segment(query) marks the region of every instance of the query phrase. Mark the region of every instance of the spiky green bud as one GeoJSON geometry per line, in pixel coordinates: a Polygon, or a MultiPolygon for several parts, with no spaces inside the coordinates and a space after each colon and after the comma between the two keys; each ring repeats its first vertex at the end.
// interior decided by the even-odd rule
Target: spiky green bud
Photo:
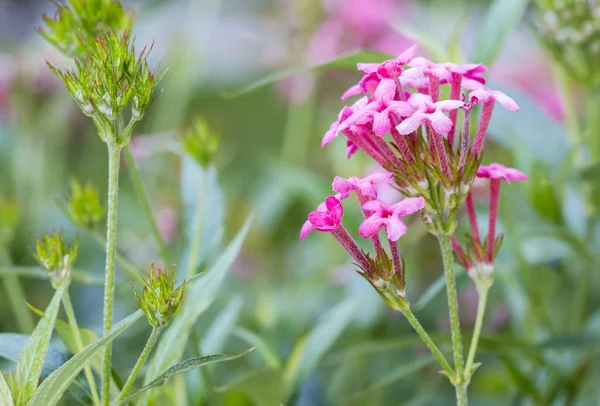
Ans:
{"type": "Polygon", "coordinates": [[[104,216],[104,209],[100,202],[99,192],[96,186],[89,181],[83,185],[75,178],[71,178],[71,193],[67,198],[67,208],[66,213],[73,223],[81,227],[92,230],[98,226],[104,216]]]}
{"type": "Polygon", "coordinates": [[[202,167],[206,168],[213,162],[219,147],[220,139],[219,134],[209,127],[206,121],[200,118],[196,118],[188,129],[183,134],[181,138],[181,142],[185,152],[197,160],[202,167]]]}
{"type": "Polygon", "coordinates": [[[72,267],[76,259],[77,255],[79,240],[77,236],[74,246],[65,244],[62,237],[62,233],[58,234],[55,230],[52,234],[45,234],[41,237],[36,237],[35,251],[32,250],[32,254],[49,276],[53,287],[57,288],[64,283],[69,283],[70,281],[72,267]]]}
{"type": "Polygon", "coordinates": [[[176,311],[183,297],[184,292],[185,280],[181,283],[180,287],[176,287],[175,280],[176,266],[172,265],[172,272],[170,278],[166,269],[156,268],[152,263],[148,278],[144,280],[145,285],[140,295],[134,288],[134,292],[139,302],[139,306],[146,316],[150,324],[154,327],[162,327],[168,324],[171,318],[176,311]]]}

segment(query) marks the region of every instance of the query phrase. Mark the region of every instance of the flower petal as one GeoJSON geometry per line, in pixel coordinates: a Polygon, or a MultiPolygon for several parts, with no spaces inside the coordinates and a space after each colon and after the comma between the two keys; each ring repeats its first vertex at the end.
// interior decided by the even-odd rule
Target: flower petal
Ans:
{"type": "Polygon", "coordinates": [[[376,113],[374,114],[372,127],[374,133],[378,136],[382,136],[388,133],[391,129],[392,126],[388,111],[387,109],[382,112],[376,113]]]}
{"type": "Polygon", "coordinates": [[[388,206],[384,203],[378,200],[371,200],[362,204],[362,209],[368,211],[377,213],[381,214],[387,207],[388,206]]]}
{"type": "Polygon", "coordinates": [[[431,124],[432,128],[439,134],[444,134],[448,132],[452,127],[452,123],[451,119],[446,116],[442,111],[436,110],[435,112],[430,114],[426,114],[427,119],[431,124]]]}
{"type": "Polygon", "coordinates": [[[341,100],[345,100],[349,98],[363,93],[363,91],[360,85],[356,84],[348,89],[344,92],[341,98],[341,100]]]}
{"type": "Polygon", "coordinates": [[[419,111],[417,111],[411,116],[402,121],[396,128],[400,134],[405,135],[409,134],[413,132],[418,129],[421,125],[427,121],[427,118],[425,114],[419,111]]]}
{"type": "Polygon", "coordinates": [[[343,199],[347,198],[350,194],[352,192],[353,188],[352,184],[347,180],[341,177],[337,176],[336,176],[333,181],[332,186],[333,190],[340,194],[341,195],[341,199],[343,199]]]}
{"type": "Polygon", "coordinates": [[[407,226],[398,218],[393,217],[385,219],[385,225],[388,239],[395,242],[403,235],[407,232],[407,226]]]}
{"type": "Polygon", "coordinates": [[[378,214],[374,214],[370,216],[370,217],[363,221],[359,227],[359,233],[362,237],[366,238],[370,238],[376,235],[379,231],[384,225],[384,220],[378,214]]]}
{"type": "Polygon", "coordinates": [[[303,225],[300,232],[300,240],[302,240],[306,238],[312,231],[313,230],[313,226],[309,219],[303,225]]]}
{"type": "Polygon", "coordinates": [[[393,79],[382,79],[378,85],[373,95],[375,100],[380,101],[387,104],[394,100],[397,88],[395,83],[393,79]]]}
{"type": "Polygon", "coordinates": [[[408,198],[408,197],[397,203],[391,207],[395,215],[400,216],[404,216],[412,214],[419,210],[423,209],[425,204],[424,198],[422,197],[408,198]]]}
{"type": "Polygon", "coordinates": [[[494,91],[492,92],[496,100],[497,101],[505,108],[510,111],[519,111],[520,109],[517,103],[511,98],[502,92],[498,91],[494,91]]]}
{"type": "Polygon", "coordinates": [[[461,101],[457,100],[443,100],[445,101],[441,101],[434,103],[434,107],[444,112],[457,109],[463,106],[465,104],[461,101]]]}

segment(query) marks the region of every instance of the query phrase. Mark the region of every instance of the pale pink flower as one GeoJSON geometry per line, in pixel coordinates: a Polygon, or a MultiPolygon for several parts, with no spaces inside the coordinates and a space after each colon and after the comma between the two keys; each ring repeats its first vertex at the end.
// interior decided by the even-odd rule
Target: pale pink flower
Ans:
{"type": "Polygon", "coordinates": [[[338,119],[332,123],[329,129],[325,134],[322,140],[321,144],[321,148],[323,148],[337,137],[338,134],[345,128],[344,124],[347,119],[352,116],[355,111],[358,111],[364,107],[368,104],[368,100],[365,96],[356,102],[350,107],[346,106],[341,110],[338,116],[338,119]]]}
{"type": "Polygon", "coordinates": [[[412,78],[416,78],[424,76],[432,76],[440,80],[440,83],[451,83],[455,80],[453,74],[483,84],[485,80],[481,73],[488,71],[484,64],[469,64],[441,63],[435,63],[426,59],[421,57],[413,58],[408,64],[411,68],[402,73],[407,77],[412,78]]]}
{"type": "Polygon", "coordinates": [[[516,169],[512,168],[508,168],[498,163],[493,163],[487,166],[481,165],[477,172],[477,177],[480,178],[501,179],[505,181],[510,184],[510,181],[525,181],[528,179],[526,175],[520,171],[516,169]]]}
{"type": "Polygon", "coordinates": [[[377,199],[377,192],[374,186],[379,184],[384,183],[393,178],[394,174],[387,172],[379,172],[362,178],[356,177],[351,177],[347,179],[337,176],[334,179],[332,186],[333,190],[340,194],[341,199],[345,199],[354,191],[360,192],[363,196],[367,196],[373,199],[377,199]]]}
{"type": "Polygon", "coordinates": [[[434,103],[430,96],[418,93],[414,93],[407,102],[412,105],[416,110],[412,115],[400,123],[396,128],[400,134],[404,135],[412,133],[416,130],[423,124],[428,123],[437,133],[442,134],[447,133],[452,127],[452,120],[442,113],[460,108],[464,103],[457,100],[447,100],[434,103]]]}
{"type": "Polygon", "coordinates": [[[340,226],[344,211],[338,197],[334,196],[329,196],[324,203],[322,203],[312,212],[308,215],[308,219],[301,228],[300,237],[301,240],[305,238],[314,229],[323,232],[330,232],[335,230],[340,226]]]}
{"type": "Polygon", "coordinates": [[[465,87],[470,88],[471,91],[468,98],[469,102],[476,103],[488,103],[497,101],[505,108],[510,111],[518,111],[519,107],[514,100],[502,92],[497,90],[492,90],[476,82],[471,81],[466,82],[465,87]]]}
{"type": "Polygon", "coordinates": [[[399,202],[391,206],[377,200],[372,200],[367,202],[362,205],[363,210],[373,213],[359,226],[359,234],[365,238],[370,238],[377,234],[382,227],[386,227],[387,236],[390,241],[397,241],[400,237],[406,233],[407,227],[400,219],[400,217],[412,214],[424,207],[424,200],[421,196],[414,198],[406,198],[399,202]]]}

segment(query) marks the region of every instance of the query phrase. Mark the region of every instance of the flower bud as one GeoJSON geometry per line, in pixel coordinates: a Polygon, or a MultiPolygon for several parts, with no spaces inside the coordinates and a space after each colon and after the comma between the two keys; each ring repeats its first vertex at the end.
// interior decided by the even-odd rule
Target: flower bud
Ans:
{"type": "Polygon", "coordinates": [[[177,309],[183,297],[185,283],[185,279],[177,289],[175,285],[175,277],[176,267],[173,265],[171,277],[167,274],[167,270],[159,268],[155,270],[154,264],[152,264],[148,278],[144,280],[145,285],[141,294],[134,290],[135,295],[139,302],[139,306],[146,316],[150,324],[154,327],[162,327],[166,326],[177,309]]]}
{"type": "Polygon", "coordinates": [[[55,231],[51,234],[45,234],[40,238],[36,238],[36,242],[35,251],[32,250],[32,254],[49,276],[53,287],[57,288],[64,283],[69,283],[70,281],[72,267],[76,259],[79,241],[77,237],[74,246],[66,245],[62,238],[62,233],[58,235],[55,231]]]}
{"type": "Polygon", "coordinates": [[[213,162],[219,146],[219,135],[211,129],[205,121],[197,117],[192,124],[182,136],[181,141],[185,152],[198,161],[202,167],[206,168],[213,162]]]}
{"type": "Polygon", "coordinates": [[[74,177],[71,181],[71,195],[67,197],[67,215],[73,223],[81,227],[92,230],[98,226],[104,216],[104,210],[100,202],[98,189],[90,182],[83,185],[74,177]]]}

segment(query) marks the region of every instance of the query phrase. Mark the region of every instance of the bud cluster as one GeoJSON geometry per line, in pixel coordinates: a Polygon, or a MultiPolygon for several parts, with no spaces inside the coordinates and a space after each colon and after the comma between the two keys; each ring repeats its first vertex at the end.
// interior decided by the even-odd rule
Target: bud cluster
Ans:
{"type": "Polygon", "coordinates": [[[122,4],[116,0],[107,1],[103,0],[69,0],[65,3],[55,3],[57,8],[53,18],[45,14],[43,18],[47,26],[38,30],[42,36],[64,54],[70,57],[85,59],[87,55],[86,47],[92,46],[96,37],[106,30],[113,30],[117,32],[122,32],[128,29],[133,23],[134,16],[130,10],[124,8],[122,4]]]}
{"type": "Polygon", "coordinates": [[[31,250],[33,255],[40,265],[48,274],[54,288],[57,288],[64,283],[70,283],[71,273],[72,267],[76,259],[77,255],[79,241],[77,237],[74,246],[66,245],[62,238],[62,233],[58,234],[55,230],[52,234],[45,234],[41,237],[36,237],[35,251],[31,250]]]}
{"type": "Polygon", "coordinates": [[[167,325],[181,302],[184,292],[185,281],[177,288],[175,284],[175,275],[176,269],[174,264],[170,278],[166,269],[156,268],[152,263],[148,278],[144,280],[145,285],[141,294],[134,290],[134,292],[139,302],[139,306],[146,316],[150,324],[154,327],[162,327],[167,325]]]}
{"type": "Polygon", "coordinates": [[[154,101],[152,96],[154,89],[163,76],[165,72],[157,77],[156,71],[150,70],[147,61],[148,54],[146,46],[137,57],[129,30],[120,35],[116,31],[112,30],[107,33],[103,33],[90,44],[84,43],[88,58],[84,61],[75,60],[76,70],[61,71],[48,63],[53,72],[63,80],[67,89],[85,114],[93,119],[104,142],[124,145],[128,143],[134,127],[154,101]],[[124,108],[131,106],[130,122],[121,134],[116,134],[116,125],[124,108]]]}
{"type": "Polygon", "coordinates": [[[98,190],[96,186],[89,181],[83,186],[76,178],[72,178],[71,183],[71,193],[67,198],[67,202],[66,213],[73,223],[81,227],[91,230],[96,229],[104,216],[104,209],[101,204],[98,190]]]}
{"type": "Polygon", "coordinates": [[[181,136],[181,143],[185,152],[195,159],[202,167],[206,168],[213,162],[219,147],[220,137],[219,139],[219,134],[209,127],[207,122],[200,118],[195,118],[191,125],[181,136]]]}

